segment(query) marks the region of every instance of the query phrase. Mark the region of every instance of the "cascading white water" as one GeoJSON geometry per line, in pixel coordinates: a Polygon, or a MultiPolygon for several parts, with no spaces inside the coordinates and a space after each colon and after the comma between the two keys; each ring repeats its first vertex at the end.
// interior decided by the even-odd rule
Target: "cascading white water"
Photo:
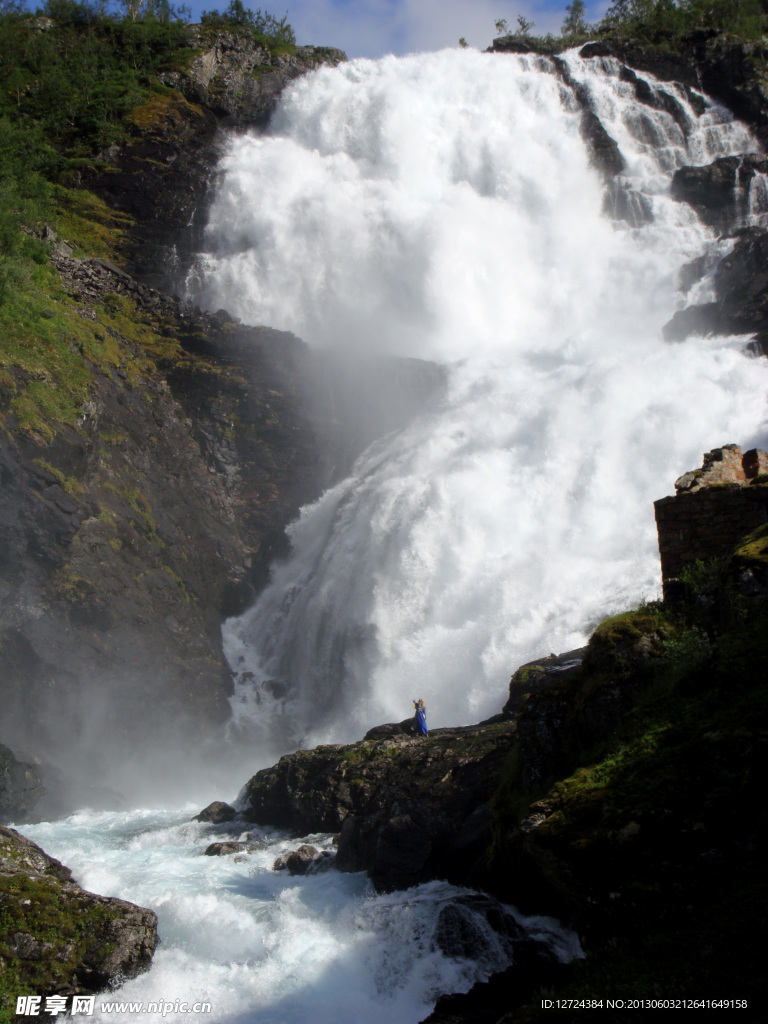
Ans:
{"type": "MultiPolygon", "coordinates": [[[[604,180],[590,164],[576,100],[545,60],[446,50],[402,59],[356,62],[305,77],[286,91],[267,136],[235,139],[225,157],[197,285],[201,299],[250,321],[293,330],[312,344],[417,356],[451,364],[444,404],[369,448],[349,476],[303,512],[290,531],[293,550],[253,609],[224,628],[228,657],[240,676],[232,712],[237,725],[259,724],[277,746],[355,737],[373,724],[406,716],[412,697],[425,697],[433,726],[475,720],[500,710],[511,670],[530,658],[579,645],[597,618],[658,592],[658,560],[651,500],[668,493],[676,476],[699,463],[702,449],[731,441],[753,443],[765,425],[766,363],[746,356],[741,339],[694,339],[673,346],[662,341],[661,328],[681,302],[675,286],[681,264],[714,248],[714,234],[668,192],[673,169],[754,148],[746,130],[713,104],[699,117],[683,92],[665,84],[685,114],[679,125],[668,112],[638,103],[615,61],[565,55],[571,75],[589,89],[595,111],[627,161],[620,183],[642,216],[620,224],[604,214],[604,180]],[[273,697],[275,678],[287,683],[288,696],[273,697]]],[[[707,299],[705,278],[694,299],[707,299]]]]}
{"type": "MultiPolygon", "coordinates": [[[[480,936],[476,959],[445,955],[435,940],[441,908],[467,892],[440,880],[388,895],[374,895],[366,876],[329,871],[291,878],[271,869],[276,856],[298,845],[277,833],[269,833],[248,857],[205,857],[202,852],[211,841],[238,838],[237,826],[214,828],[188,820],[193,809],[182,811],[81,812],[64,821],[23,827],[27,835],[72,868],[79,883],[94,891],[127,899],[156,910],[161,941],[150,972],[122,985],[118,991],[97,994],[94,1013],[74,1016],[85,1024],[130,1024],[162,1021],[174,1024],[360,1024],[416,1023],[427,1015],[440,993],[464,991],[510,963],[510,955],[485,919],[477,914],[471,921],[480,936]]],[[[565,961],[582,955],[577,937],[551,918],[524,917],[510,908],[523,933],[548,947],[554,957],[565,961]]],[[[306,839],[330,851],[332,837],[314,835],[306,839]]]]}

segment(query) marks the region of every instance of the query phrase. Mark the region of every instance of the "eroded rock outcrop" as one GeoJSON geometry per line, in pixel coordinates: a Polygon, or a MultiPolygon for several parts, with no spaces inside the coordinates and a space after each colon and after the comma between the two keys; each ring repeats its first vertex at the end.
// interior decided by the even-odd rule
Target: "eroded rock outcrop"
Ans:
{"type": "Polygon", "coordinates": [[[659,499],[654,504],[665,593],[672,593],[683,570],[692,568],[696,562],[729,556],[738,542],[753,531],[768,523],[768,453],[757,449],[743,452],[739,446],[731,444],[705,454],[702,468],[684,474],[675,483],[676,495],[659,499]]]}
{"type": "Polygon", "coordinates": [[[169,94],[157,95],[131,112],[126,140],[97,157],[95,165],[78,179],[111,206],[132,218],[121,252],[128,268],[145,283],[166,288],[185,272],[192,254],[201,248],[200,241],[206,217],[208,186],[226,141],[226,132],[265,126],[284,88],[295,79],[325,64],[333,66],[347,59],[342,51],[329,47],[301,46],[292,54],[272,54],[260,47],[249,33],[216,32],[189,25],[189,47],[196,54],[186,67],[161,72],[160,81],[176,90],[169,94]]]}

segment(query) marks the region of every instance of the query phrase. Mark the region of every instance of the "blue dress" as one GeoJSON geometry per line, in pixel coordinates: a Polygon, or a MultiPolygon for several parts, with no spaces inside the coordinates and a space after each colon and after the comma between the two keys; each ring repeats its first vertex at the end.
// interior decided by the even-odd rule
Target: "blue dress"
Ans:
{"type": "Polygon", "coordinates": [[[416,716],[417,730],[420,734],[425,736],[428,735],[428,731],[425,708],[417,705],[416,712],[416,716]]]}

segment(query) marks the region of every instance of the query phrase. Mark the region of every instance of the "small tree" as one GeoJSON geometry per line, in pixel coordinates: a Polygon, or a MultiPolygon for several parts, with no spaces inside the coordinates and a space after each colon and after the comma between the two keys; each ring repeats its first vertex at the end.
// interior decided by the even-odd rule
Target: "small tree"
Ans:
{"type": "Polygon", "coordinates": [[[509,32],[509,28],[508,23],[506,19],[498,19],[495,23],[495,28],[499,36],[507,35],[509,32]]]}
{"type": "Polygon", "coordinates": [[[588,34],[588,26],[584,18],[585,8],[584,0],[572,0],[572,3],[566,6],[566,17],[562,25],[561,31],[563,36],[575,36],[588,34]]]}
{"type": "Polygon", "coordinates": [[[517,15],[518,34],[526,37],[535,26],[535,23],[529,21],[522,15],[517,15]]]}
{"type": "Polygon", "coordinates": [[[462,48],[468,48],[468,44],[469,45],[464,37],[461,37],[458,42],[458,45],[462,48]]]}

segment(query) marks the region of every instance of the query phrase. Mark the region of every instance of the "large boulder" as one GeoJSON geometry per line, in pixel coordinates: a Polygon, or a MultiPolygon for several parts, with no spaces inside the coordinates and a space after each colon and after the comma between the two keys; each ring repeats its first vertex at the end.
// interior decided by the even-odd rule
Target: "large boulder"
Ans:
{"type": "Polygon", "coordinates": [[[222,801],[213,801],[197,815],[193,817],[193,821],[217,824],[229,822],[235,819],[237,812],[232,806],[222,801]]]}
{"type": "Polygon", "coordinates": [[[501,716],[477,726],[432,730],[427,738],[398,734],[344,746],[323,746],[285,756],[273,767],[259,772],[245,785],[244,819],[294,829],[297,833],[340,831],[336,864],[341,870],[367,870],[379,890],[402,888],[436,876],[466,881],[490,839],[491,817],[490,803],[514,737],[515,723],[509,717],[501,716]]]}
{"type": "Polygon", "coordinates": [[[4,990],[12,993],[30,991],[40,996],[86,994],[112,987],[148,969],[158,940],[156,913],[120,899],[96,895],[83,889],[71,879],[71,870],[13,829],[0,826],[0,900],[3,910],[0,920],[0,966],[3,970],[4,990]]]}

